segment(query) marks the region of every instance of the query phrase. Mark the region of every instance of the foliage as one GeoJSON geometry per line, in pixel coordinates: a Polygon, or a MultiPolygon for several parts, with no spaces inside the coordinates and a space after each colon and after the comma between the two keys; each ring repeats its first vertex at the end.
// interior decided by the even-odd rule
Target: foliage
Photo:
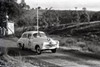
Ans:
{"type": "Polygon", "coordinates": [[[13,0],[0,0],[0,25],[1,27],[5,27],[6,23],[5,25],[5,22],[7,18],[6,16],[8,15],[9,16],[8,19],[9,19],[16,22],[19,18],[20,14],[21,16],[22,10],[23,9],[21,9],[19,4],[15,2],[17,1],[13,0]]]}
{"type": "MultiPolygon", "coordinates": [[[[67,24],[81,22],[79,23],[83,22],[87,22],[91,20],[92,22],[91,18],[92,20],[94,15],[95,17],[94,13],[96,12],[88,11],[86,12],[88,13],[84,13],[84,11],[80,11],[68,10],[62,10],[64,11],[58,10],[47,10],[39,9],[39,26],[43,26],[47,27],[52,26],[57,26],[58,24],[58,26],[62,24],[67,24]]],[[[22,27],[23,25],[26,26],[36,26],[37,18],[35,17],[37,17],[36,13],[37,15],[36,10],[37,9],[30,9],[32,10],[24,11],[24,12],[20,18],[17,23],[19,24],[19,23],[20,19],[22,21],[22,19],[25,23],[25,24],[22,22],[23,23],[22,27]]],[[[40,6],[39,8],[41,8],[40,6]]],[[[19,26],[21,25],[17,25],[19,26]]]]}
{"type": "MultiPolygon", "coordinates": [[[[13,17],[16,17],[20,15],[21,14],[21,10],[19,5],[13,0],[6,0],[2,1],[2,0],[0,2],[0,10],[1,12],[0,13],[1,15],[3,11],[3,14],[4,12],[3,17],[7,16],[5,15],[8,14],[10,19],[13,19],[13,17]]],[[[5,19],[5,18],[4,17],[4,19],[5,19]]]]}
{"type": "Polygon", "coordinates": [[[28,24],[24,21],[26,20],[20,19],[19,20],[17,23],[18,26],[19,24],[19,27],[27,25],[28,24]]]}
{"type": "Polygon", "coordinates": [[[80,22],[89,22],[89,17],[87,13],[82,13],[80,16],[80,22]]]}
{"type": "Polygon", "coordinates": [[[100,12],[95,12],[97,13],[94,13],[92,17],[91,16],[91,21],[100,21],[100,12]]]}
{"type": "Polygon", "coordinates": [[[59,16],[60,24],[64,24],[71,23],[72,22],[71,18],[72,20],[71,11],[60,11],[58,12],[59,16]]]}
{"type": "Polygon", "coordinates": [[[45,12],[44,12],[42,16],[42,18],[40,18],[41,22],[42,23],[48,25],[46,26],[51,26],[56,24],[59,23],[59,18],[58,13],[54,10],[49,10],[45,12]]]}
{"type": "Polygon", "coordinates": [[[72,22],[80,22],[80,17],[78,11],[73,11],[72,14],[72,22]]]}

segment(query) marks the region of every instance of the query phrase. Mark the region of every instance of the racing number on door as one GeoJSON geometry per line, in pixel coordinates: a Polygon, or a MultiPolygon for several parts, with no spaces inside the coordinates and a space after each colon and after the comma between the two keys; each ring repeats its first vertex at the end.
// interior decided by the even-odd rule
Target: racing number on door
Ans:
{"type": "Polygon", "coordinates": [[[31,38],[32,34],[28,34],[28,47],[31,47],[31,38]]]}

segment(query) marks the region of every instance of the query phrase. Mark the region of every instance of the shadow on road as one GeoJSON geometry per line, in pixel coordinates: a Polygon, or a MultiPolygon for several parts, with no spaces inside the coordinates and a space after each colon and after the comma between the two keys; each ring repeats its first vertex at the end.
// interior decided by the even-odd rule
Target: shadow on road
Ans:
{"type": "Polygon", "coordinates": [[[71,55],[77,57],[81,59],[89,60],[90,59],[96,60],[100,60],[100,54],[92,53],[86,52],[82,52],[78,50],[61,50],[62,53],[71,55]]]}
{"type": "MultiPolygon", "coordinates": [[[[14,57],[19,56],[24,56],[22,57],[26,56],[25,57],[26,62],[28,62],[32,61],[34,65],[34,63],[42,64],[46,65],[44,64],[49,65],[47,64],[52,65],[54,66],[50,66],[53,67],[57,67],[59,66],[55,66],[55,64],[50,64],[42,60],[48,60],[46,61],[53,60],[58,62],[59,59],[64,60],[65,62],[65,60],[70,62],[74,62],[78,64],[87,65],[93,67],[91,66],[95,67],[96,64],[86,62],[86,61],[91,60],[99,60],[100,62],[100,55],[98,54],[91,53],[83,52],[76,50],[66,50],[60,49],[56,52],[58,53],[53,53],[55,54],[51,53],[51,51],[46,52],[46,51],[41,52],[44,54],[37,56],[36,52],[32,51],[28,49],[26,49],[22,50],[16,47],[12,48],[13,47],[9,48],[8,49],[8,55],[12,56],[16,56],[14,57]],[[62,55],[59,55],[60,54],[62,55]]],[[[43,67],[42,65],[41,67],[43,67]]]]}
{"type": "MultiPolygon", "coordinates": [[[[100,55],[99,54],[91,53],[83,52],[76,50],[66,50],[60,49],[56,52],[59,52],[63,54],[70,55],[76,57],[80,59],[88,60],[92,59],[90,60],[100,60],[100,55]]],[[[22,50],[16,47],[12,47],[8,48],[8,55],[13,56],[24,56],[37,55],[36,52],[32,51],[33,50],[26,49],[22,50]]],[[[41,52],[46,55],[48,54],[52,54],[53,53],[49,52],[43,51],[45,52],[41,52]]]]}
{"type": "Polygon", "coordinates": [[[8,55],[13,56],[25,56],[32,55],[36,55],[36,52],[32,51],[28,49],[26,49],[22,50],[16,47],[13,48],[13,47],[9,48],[8,49],[8,55]]]}
{"type": "MultiPolygon", "coordinates": [[[[11,47],[9,48],[8,49],[8,55],[13,56],[28,56],[33,55],[37,55],[37,53],[36,52],[29,49],[23,49],[23,50],[16,47],[11,47]]],[[[51,52],[42,51],[43,54],[50,54],[51,52]]]]}

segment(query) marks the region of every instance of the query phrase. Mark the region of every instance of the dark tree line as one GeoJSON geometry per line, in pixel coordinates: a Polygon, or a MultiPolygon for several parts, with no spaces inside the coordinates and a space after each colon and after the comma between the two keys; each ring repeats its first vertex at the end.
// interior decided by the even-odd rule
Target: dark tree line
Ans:
{"type": "Polygon", "coordinates": [[[100,12],[95,12],[91,18],[91,21],[100,21],[100,12]]]}
{"type": "Polygon", "coordinates": [[[45,18],[44,19],[46,19],[46,21],[49,25],[50,23],[53,24],[54,22],[58,23],[58,21],[57,20],[59,20],[59,22],[60,24],[67,24],[67,23],[83,23],[83,22],[91,22],[91,21],[97,21],[100,20],[100,12],[84,11],[82,10],[82,11],[72,11],[72,10],[65,10],[65,11],[56,11],[56,10],[49,11],[44,14],[43,14],[45,18]],[[56,18],[56,17],[58,17],[56,18]],[[49,20],[47,21],[47,20],[49,20]],[[53,19],[53,20],[52,19],[53,19]],[[56,21],[55,21],[56,20],[56,21]]]}
{"type": "MultiPolygon", "coordinates": [[[[40,18],[39,16],[39,21],[41,26],[45,25],[48,26],[52,26],[52,25],[54,26],[58,24],[63,24],[72,23],[76,23],[80,22],[80,23],[84,22],[95,21],[99,21],[100,19],[100,12],[96,12],[86,11],[88,12],[83,11],[79,11],[73,10],[75,11],[69,10],[62,11],[58,10],[44,10],[43,14],[42,14],[40,18]]],[[[29,17],[22,18],[21,16],[23,13],[26,14],[24,13],[28,11],[23,10],[21,5],[15,2],[17,1],[13,0],[0,0],[0,26],[6,19],[6,15],[9,15],[9,19],[13,20],[15,21],[16,19],[16,24],[19,26],[28,25],[32,24],[30,25],[35,25],[37,24],[33,22],[36,22],[36,17],[32,17],[34,18],[32,19],[29,17]]],[[[40,9],[41,9],[41,7],[37,8],[40,9]]]]}
{"type": "Polygon", "coordinates": [[[89,20],[89,15],[86,13],[82,11],[70,11],[72,10],[67,11],[63,11],[49,10],[51,11],[47,11],[47,12],[43,14],[43,16],[45,20],[49,25],[57,23],[64,24],[71,23],[75,23],[88,22],[89,20]],[[57,21],[58,20],[60,21],[57,21]]]}
{"type": "Polygon", "coordinates": [[[3,26],[1,25],[5,23],[3,23],[6,19],[6,15],[8,15],[10,20],[14,20],[15,22],[15,19],[19,17],[21,14],[21,8],[19,4],[15,2],[17,1],[13,0],[0,0],[0,25],[3,26]]]}
{"type": "MultiPolygon", "coordinates": [[[[39,16],[39,25],[42,26],[54,26],[62,24],[75,23],[81,23],[85,22],[96,21],[100,20],[100,12],[96,12],[88,11],[87,12],[81,11],[77,11],[67,10],[63,11],[57,10],[44,10],[43,13],[42,12],[41,10],[39,10],[39,12],[43,14],[41,16],[39,16]]],[[[28,25],[36,25],[36,17],[37,16],[33,17],[33,19],[29,18],[32,16],[28,17],[30,16],[24,18],[24,16],[21,18],[20,19],[18,23],[19,26],[28,25]]],[[[36,10],[32,11],[33,12],[36,10]]]]}

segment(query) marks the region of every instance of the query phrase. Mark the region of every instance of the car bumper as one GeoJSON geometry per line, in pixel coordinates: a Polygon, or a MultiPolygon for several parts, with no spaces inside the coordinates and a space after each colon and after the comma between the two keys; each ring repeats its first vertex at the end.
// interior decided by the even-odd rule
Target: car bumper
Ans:
{"type": "Polygon", "coordinates": [[[43,44],[42,50],[49,49],[54,49],[59,48],[59,44],[45,44],[44,46],[43,44]]]}

